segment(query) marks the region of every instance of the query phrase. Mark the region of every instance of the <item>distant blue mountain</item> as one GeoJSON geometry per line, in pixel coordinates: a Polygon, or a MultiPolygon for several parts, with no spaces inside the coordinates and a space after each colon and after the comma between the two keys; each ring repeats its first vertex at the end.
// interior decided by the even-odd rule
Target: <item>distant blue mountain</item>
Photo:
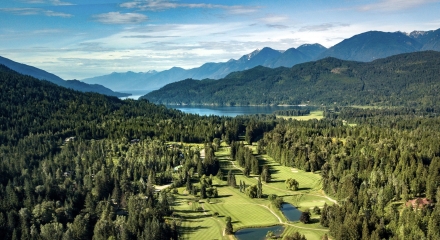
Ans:
{"type": "Polygon", "coordinates": [[[421,50],[424,44],[419,43],[416,39],[412,38],[406,34],[401,32],[389,32],[369,31],[352,37],[341,42],[330,48],[318,56],[318,60],[327,57],[334,57],[340,59],[367,62],[386,57],[403,53],[415,52],[421,50]]]}
{"type": "Polygon", "coordinates": [[[121,73],[114,73],[107,75],[84,79],[82,81],[89,83],[95,83],[104,85],[114,90],[123,91],[141,89],[155,90],[169,83],[189,78],[198,79],[220,79],[232,72],[250,69],[259,65],[269,67],[291,67],[296,64],[313,60],[316,56],[327,49],[320,44],[307,44],[299,47],[305,52],[302,52],[294,48],[289,49],[286,51],[281,51],[266,47],[260,50],[256,50],[249,54],[244,55],[237,60],[232,59],[226,62],[214,63],[206,63],[199,67],[186,70],[182,68],[175,67],[161,72],[135,73],[131,72],[121,73]]]}
{"type": "Polygon", "coordinates": [[[0,56],[0,64],[4,65],[9,68],[21,74],[28,75],[41,80],[45,80],[51,82],[60,86],[80,91],[85,92],[95,92],[111,96],[124,97],[129,96],[130,94],[115,92],[101,85],[95,84],[91,85],[77,80],[72,80],[66,81],[55,75],[38,68],[24,64],[16,62],[6,58],[0,56]]]}

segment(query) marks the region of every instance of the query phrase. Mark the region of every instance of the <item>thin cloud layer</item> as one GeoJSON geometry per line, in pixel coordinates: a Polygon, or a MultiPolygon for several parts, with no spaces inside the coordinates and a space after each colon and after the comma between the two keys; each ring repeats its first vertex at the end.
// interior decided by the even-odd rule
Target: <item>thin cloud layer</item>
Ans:
{"type": "Polygon", "coordinates": [[[255,7],[235,5],[230,6],[228,5],[213,4],[205,3],[180,3],[172,1],[164,0],[147,0],[145,1],[136,1],[128,2],[120,4],[120,7],[131,9],[136,9],[144,11],[162,11],[170,9],[185,8],[189,8],[194,9],[198,8],[205,9],[222,9],[227,11],[232,14],[246,14],[253,13],[258,11],[259,7],[255,7]]]}
{"type": "Polygon", "coordinates": [[[325,24],[302,26],[299,30],[299,32],[319,32],[326,31],[339,27],[346,27],[350,26],[349,24],[337,23],[323,23],[325,24]]]}
{"type": "Polygon", "coordinates": [[[136,13],[128,13],[112,12],[108,12],[110,13],[106,13],[95,15],[92,17],[97,21],[106,24],[133,24],[140,23],[144,22],[148,20],[148,17],[142,14],[136,13]]]}
{"type": "Polygon", "coordinates": [[[51,4],[55,6],[64,6],[75,5],[75,4],[68,2],[63,2],[59,0],[48,0],[50,1],[44,0],[19,0],[22,2],[34,4],[51,4]]]}
{"type": "Polygon", "coordinates": [[[9,13],[16,15],[43,15],[51,17],[58,17],[69,18],[73,16],[74,15],[70,14],[48,10],[43,9],[39,8],[0,8],[0,12],[1,11],[9,13]]]}
{"type": "Polygon", "coordinates": [[[439,0],[381,0],[375,3],[363,5],[359,7],[358,6],[358,10],[363,11],[397,11],[405,9],[409,9],[421,6],[430,3],[436,3],[440,2],[439,0]]]}

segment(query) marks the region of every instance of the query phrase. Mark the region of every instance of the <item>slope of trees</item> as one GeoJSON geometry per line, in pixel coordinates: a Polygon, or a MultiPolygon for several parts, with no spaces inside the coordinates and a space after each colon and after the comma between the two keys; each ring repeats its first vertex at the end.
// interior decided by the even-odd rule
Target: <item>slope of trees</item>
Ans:
{"type": "MultiPolygon", "coordinates": [[[[266,166],[261,169],[251,149],[238,142],[240,133],[250,142],[258,141],[258,152],[267,154],[283,165],[320,173],[324,191],[339,200],[339,204],[322,208],[320,224],[329,228],[331,237],[337,239],[438,239],[440,235],[440,141],[440,120],[437,107],[375,109],[329,108],[325,110],[326,119],[305,121],[274,119],[273,115],[230,118],[213,116],[203,117],[169,109],[145,101],[121,100],[96,94],[87,94],[69,90],[19,74],[0,65],[0,195],[0,239],[110,239],[175,239],[179,237],[179,222],[167,217],[172,214],[173,196],[169,190],[155,192],[154,185],[172,182],[173,186],[183,186],[202,197],[216,197],[216,190],[212,185],[212,175],[223,177],[213,151],[220,145],[220,139],[231,145],[231,156],[244,170],[244,174],[262,174],[257,185],[249,186],[240,181],[239,189],[252,197],[263,197],[262,181],[270,181],[270,169],[266,166]],[[199,150],[166,141],[205,142],[205,158],[201,158],[199,150]],[[433,203],[420,206],[417,211],[404,205],[409,199],[428,199],[433,203]],[[193,187],[191,182],[197,176],[200,189],[193,187]]],[[[229,185],[237,186],[233,172],[227,176],[229,185]]]]}
{"type": "MultiPolygon", "coordinates": [[[[122,100],[97,94],[78,92],[59,87],[51,83],[18,74],[0,65],[0,196],[0,239],[92,239],[177,239],[179,235],[179,222],[172,220],[165,221],[165,217],[172,214],[173,195],[166,189],[157,194],[153,185],[171,183],[175,186],[182,186],[193,168],[203,174],[216,174],[219,168],[211,146],[206,149],[206,157],[202,160],[198,151],[178,146],[170,146],[166,141],[176,141],[209,142],[216,138],[232,141],[238,138],[238,131],[244,128],[242,120],[212,116],[208,117],[186,114],[144,101],[122,100]],[[174,172],[175,166],[180,166],[180,171],[174,172]]],[[[215,196],[215,189],[204,183],[207,196],[215,196]]]]}
{"type": "Polygon", "coordinates": [[[291,68],[281,68],[271,69],[263,67],[256,67],[252,69],[240,72],[235,72],[220,80],[206,80],[200,81],[188,79],[183,81],[170,84],[143,97],[155,103],[174,104],[240,105],[301,104],[330,105],[336,103],[340,105],[365,105],[425,107],[438,106],[439,102],[438,90],[440,86],[438,81],[439,75],[438,68],[440,56],[439,52],[428,51],[414,53],[402,54],[367,63],[353,62],[329,58],[297,65],[291,68]]]}
{"type": "Polygon", "coordinates": [[[425,198],[435,203],[440,202],[440,135],[437,130],[440,126],[440,119],[431,111],[396,109],[369,110],[345,109],[339,113],[334,112],[331,120],[301,122],[297,121],[281,121],[274,130],[264,134],[264,138],[259,141],[261,151],[266,153],[284,165],[310,171],[320,171],[325,192],[337,198],[341,204],[324,207],[321,216],[321,224],[330,228],[331,235],[337,239],[388,239],[419,238],[436,239],[439,235],[439,204],[425,205],[418,212],[404,206],[409,199],[425,198]],[[344,125],[341,117],[358,122],[356,126],[344,125]],[[424,113],[419,115],[413,112],[424,113]]]}

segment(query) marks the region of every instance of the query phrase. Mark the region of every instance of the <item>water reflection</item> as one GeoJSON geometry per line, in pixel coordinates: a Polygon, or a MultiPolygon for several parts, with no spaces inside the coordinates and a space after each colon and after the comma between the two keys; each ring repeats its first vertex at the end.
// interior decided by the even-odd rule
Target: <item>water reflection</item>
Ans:
{"type": "Polygon", "coordinates": [[[277,226],[258,228],[248,228],[240,230],[235,233],[236,238],[240,240],[264,240],[268,231],[271,231],[277,236],[281,235],[284,230],[284,226],[278,225],[277,226]]]}
{"type": "Polygon", "coordinates": [[[238,115],[263,114],[271,114],[275,111],[279,110],[298,109],[304,109],[303,107],[295,106],[185,106],[167,105],[168,108],[172,108],[180,110],[186,113],[190,113],[207,116],[212,115],[225,116],[234,117],[238,115]]]}

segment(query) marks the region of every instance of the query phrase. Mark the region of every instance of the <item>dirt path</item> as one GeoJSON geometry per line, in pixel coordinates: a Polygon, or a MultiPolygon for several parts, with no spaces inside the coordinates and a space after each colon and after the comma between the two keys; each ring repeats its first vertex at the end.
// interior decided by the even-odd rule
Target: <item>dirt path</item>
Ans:
{"type": "Polygon", "coordinates": [[[264,205],[260,204],[256,204],[263,207],[264,207],[270,211],[279,221],[279,223],[283,223],[282,219],[273,211],[268,207],[264,205]]]}

